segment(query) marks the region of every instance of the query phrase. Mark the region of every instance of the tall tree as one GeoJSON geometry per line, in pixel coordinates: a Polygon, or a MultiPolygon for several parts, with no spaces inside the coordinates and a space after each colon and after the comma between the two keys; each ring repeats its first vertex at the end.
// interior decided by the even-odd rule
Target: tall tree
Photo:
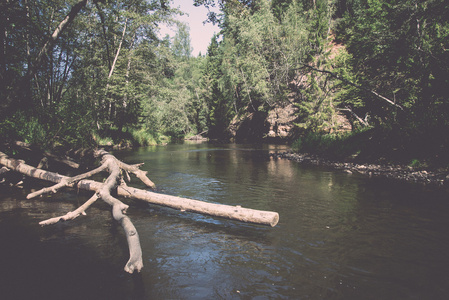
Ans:
{"type": "Polygon", "coordinates": [[[181,23],[178,25],[178,29],[176,34],[174,38],[172,47],[174,55],[181,60],[187,61],[191,56],[192,49],[191,45],[190,36],[189,32],[190,30],[189,26],[185,23],[181,23]]]}
{"type": "Polygon", "coordinates": [[[222,57],[216,35],[214,35],[208,48],[208,52],[203,82],[205,91],[204,97],[208,108],[208,116],[207,120],[208,124],[208,137],[222,139],[226,137],[227,126],[229,125],[231,108],[228,101],[225,97],[221,84],[221,80],[223,76],[222,69],[222,57]]]}

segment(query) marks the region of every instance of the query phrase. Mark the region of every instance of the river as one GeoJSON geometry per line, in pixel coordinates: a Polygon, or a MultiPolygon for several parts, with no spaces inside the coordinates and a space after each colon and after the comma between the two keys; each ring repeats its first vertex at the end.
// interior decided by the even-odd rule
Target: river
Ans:
{"type": "MultiPolygon", "coordinates": [[[[122,270],[128,258],[128,249],[122,228],[112,220],[109,207],[100,201],[75,220],[41,228],[37,222],[75,209],[91,196],[84,192],[69,191],[26,201],[29,187],[22,189],[0,186],[0,299],[449,299],[449,196],[447,191],[382,179],[358,177],[324,168],[303,166],[288,160],[277,160],[269,157],[269,152],[285,150],[286,146],[195,143],[187,143],[114,152],[117,157],[128,163],[146,163],[142,167],[158,187],[158,192],[212,202],[279,212],[280,220],[276,227],[249,224],[179,211],[135,201],[127,201],[130,206],[128,214],[139,232],[143,254],[144,268],[140,274],[129,275],[122,270]]],[[[144,187],[134,178],[130,185],[144,187]]]]}

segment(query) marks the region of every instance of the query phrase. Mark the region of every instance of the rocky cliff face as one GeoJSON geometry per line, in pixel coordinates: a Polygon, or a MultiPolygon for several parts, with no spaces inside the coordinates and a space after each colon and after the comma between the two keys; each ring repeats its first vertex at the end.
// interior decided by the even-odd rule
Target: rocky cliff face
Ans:
{"type": "Polygon", "coordinates": [[[269,112],[267,117],[267,121],[270,127],[268,132],[266,136],[269,139],[274,139],[289,140],[293,139],[297,135],[298,131],[294,123],[297,118],[297,108],[292,104],[286,104],[288,105],[274,107],[274,109],[269,112]]]}
{"type": "Polygon", "coordinates": [[[276,106],[268,112],[252,111],[247,111],[233,119],[229,127],[230,136],[237,141],[258,141],[265,140],[270,141],[287,142],[292,140],[297,137],[297,129],[293,122],[297,119],[296,115],[297,109],[293,104],[288,103],[286,104],[276,106]]]}

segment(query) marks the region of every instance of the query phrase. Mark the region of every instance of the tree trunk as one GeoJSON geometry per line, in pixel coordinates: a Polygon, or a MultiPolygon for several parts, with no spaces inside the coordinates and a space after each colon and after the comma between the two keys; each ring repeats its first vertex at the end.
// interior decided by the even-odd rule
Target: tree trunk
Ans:
{"type": "MultiPolygon", "coordinates": [[[[279,219],[278,213],[269,211],[263,211],[234,206],[212,203],[169,195],[162,194],[135,188],[123,184],[117,185],[117,195],[127,198],[141,200],[150,203],[181,210],[182,211],[188,211],[245,222],[274,226],[278,223],[279,219]]],[[[28,165],[21,161],[7,157],[5,153],[0,152],[0,163],[10,169],[31,177],[36,178],[55,183],[65,182],[67,186],[96,192],[100,190],[105,183],[101,183],[96,181],[82,179],[75,177],[72,178],[48,171],[38,169],[28,165]]],[[[143,174],[135,175],[142,179],[147,176],[143,174]]],[[[154,187],[153,183],[150,181],[145,184],[154,187]]],[[[123,163],[122,169],[126,169],[126,164],[123,163]]],[[[38,196],[32,193],[30,198],[38,196]]],[[[49,187],[46,192],[52,191],[49,187]]],[[[93,174],[86,173],[89,177],[93,174]]],[[[138,170],[142,173],[146,173],[145,172],[138,170]]]]}
{"type": "Polygon", "coordinates": [[[268,225],[273,227],[279,222],[279,214],[275,212],[250,209],[239,206],[234,206],[212,203],[196,200],[152,192],[126,186],[120,186],[116,189],[119,196],[136,199],[163,206],[165,206],[183,211],[189,211],[197,213],[239,221],[264,225],[268,225]]]}

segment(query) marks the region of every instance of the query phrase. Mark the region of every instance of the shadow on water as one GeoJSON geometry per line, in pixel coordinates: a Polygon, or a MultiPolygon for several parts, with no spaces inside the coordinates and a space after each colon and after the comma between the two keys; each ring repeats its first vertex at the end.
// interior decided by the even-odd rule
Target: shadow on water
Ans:
{"type": "MultiPolygon", "coordinates": [[[[144,168],[160,190],[169,194],[218,203],[279,212],[281,222],[274,228],[232,221],[131,201],[128,213],[139,233],[143,252],[144,268],[140,274],[128,275],[122,269],[129,255],[122,228],[112,220],[108,206],[100,201],[88,210],[87,215],[72,221],[42,228],[37,225],[39,221],[72,210],[88,199],[88,195],[62,193],[32,201],[25,199],[26,192],[0,186],[0,271],[0,288],[2,299],[263,299],[448,299],[449,241],[447,237],[449,209],[448,196],[445,191],[433,191],[417,186],[353,176],[319,168],[300,166],[290,161],[269,159],[267,152],[281,150],[275,146],[188,144],[117,152],[117,156],[129,163],[145,162],[144,168]]],[[[133,180],[132,185],[142,187],[133,180]]]]}

